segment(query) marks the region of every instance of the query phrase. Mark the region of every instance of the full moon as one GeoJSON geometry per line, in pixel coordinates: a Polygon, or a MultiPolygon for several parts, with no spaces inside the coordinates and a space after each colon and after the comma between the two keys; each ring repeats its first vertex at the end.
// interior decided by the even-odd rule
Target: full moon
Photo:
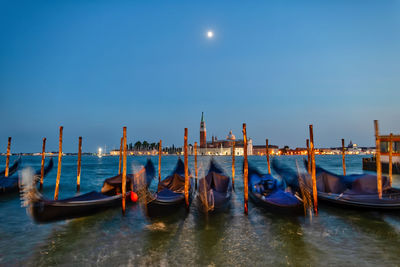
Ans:
{"type": "Polygon", "coordinates": [[[214,34],[212,31],[208,31],[207,33],[207,37],[210,38],[212,38],[214,34]]]}

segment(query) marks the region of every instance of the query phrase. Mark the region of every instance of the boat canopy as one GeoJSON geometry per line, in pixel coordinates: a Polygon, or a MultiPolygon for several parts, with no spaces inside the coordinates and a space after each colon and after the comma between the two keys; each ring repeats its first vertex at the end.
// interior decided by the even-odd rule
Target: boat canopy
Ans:
{"type": "Polygon", "coordinates": [[[165,189],[168,189],[176,193],[184,193],[185,182],[185,178],[177,173],[174,173],[170,176],[169,176],[161,181],[159,182],[157,192],[159,192],[165,189]]]}

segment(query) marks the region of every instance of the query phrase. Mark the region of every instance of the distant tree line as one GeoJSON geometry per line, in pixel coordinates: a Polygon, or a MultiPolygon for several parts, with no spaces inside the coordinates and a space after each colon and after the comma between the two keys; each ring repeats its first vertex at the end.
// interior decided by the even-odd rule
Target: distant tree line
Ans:
{"type": "MultiPolygon", "coordinates": [[[[135,144],[131,143],[127,144],[127,149],[132,151],[133,150],[158,150],[159,148],[159,143],[150,143],[146,141],[140,142],[142,141],[138,141],[134,143],[135,144]]],[[[182,148],[180,147],[176,147],[173,145],[170,147],[163,147],[162,150],[163,152],[167,152],[170,154],[180,153],[182,152],[182,148]]]]}

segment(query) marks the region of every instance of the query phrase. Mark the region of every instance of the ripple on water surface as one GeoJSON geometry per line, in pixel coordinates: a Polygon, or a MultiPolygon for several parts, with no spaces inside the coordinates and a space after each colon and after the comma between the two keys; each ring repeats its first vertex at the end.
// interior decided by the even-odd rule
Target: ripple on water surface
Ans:
{"type": "MultiPolygon", "coordinates": [[[[0,216],[0,265],[16,264],[41,266],[54,265],[164,265],[245,265],[263,266],[267,264],[311,266],[320,265],[398,265],[400,241],[400,216],[395,213],[363,212],[320,205],[320,213],[318,217],[287,217],[267,212],[250,204],[248,217],[243,215],[243,185],[241,172],[242,158],[238,157],[236,163],[236,191],[233,196],[230,209],[224,213],[205,216],[198,211],[194,201],[188,213],[184,211],[162,218],[150,219],[145,216],[141,205],[129,205],[125,216],[121,216],[121,209],[112,209],[93,216],[49,224],[35,225],[20,205],[19,196],[8,196],[0,198],[0,213],[8,216],[0,216]]],[[[83,157],[82,166],[81,189],[82,193],[100,188],[104,179],[117,173],[118,157],[83,157]]],[[[60,198],[76,195],[76,157],[66,156],[63,160],[62,174],[60,188],[60,198]]],[[[317,156],[317,163],[333,172],[341,173],[341,156],[317,156]]],[[[347,156],[347,173],[361,173],[361,156],[347,156]]],[[[52,199],[57,169],[54,168],[45,181],[44,194],[52,199]]],[[[165,156],[162,161],[162,176],[166,177],[174,168],[177,156],[165,156]]],[[[267,171],[266,158],[253,156],[248,159],[263,171],[267,171]]],[[[231,170],[231,157],[217,157],[216,159],[230,176],[231,170]]],[[[35,168],[40,167],[40,157],[23,157],[23,164],[35,168]]],[[[301,164],[301,157],[282,157],[278,159],[294,169],[297,159],[301,164]]],[[[146,157],[128,157],[128,166],[146,163],[146,157]]],[[[199,177],[205,174],[209,158],[200,157],[199,177]]],[[[394,185],[400,187],[400,177],[394,177],[394,185]]],[[[194,174],[193,158],[189,157],[190,168],[194,174]]],[[[4,164],[5,158],[0,156],[0,164],[4,164]]],[[[152,157],[153,161],[157,167],[157,157],[152,157]]],[[[152,185],[152,190],[156,189],[156,180],[152,185]]]]}

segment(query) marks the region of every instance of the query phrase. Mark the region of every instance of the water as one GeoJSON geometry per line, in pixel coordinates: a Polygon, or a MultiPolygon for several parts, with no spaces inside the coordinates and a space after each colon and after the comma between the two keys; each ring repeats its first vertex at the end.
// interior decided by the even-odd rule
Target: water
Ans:
{"type": "MultiPolygon", "coordinates": [[[[200,215],[196,207],[192,206],[188,215],[178,214],[165,218],[151,220],[145,217],[140,205],[128,205],[126,216],[122,216],[120,208],[108,210],[93,216],[48,224],[35,225],[20,204],[19,196],[0,197],[0,265],[46,266],[51,265],[98,265],[102,266],[129,265],[171,266],[180,265],[201,265],[216,266],[241,265],[245,266],[286,265],[307,266],[330,265],[388,266],[399,265],[400,231],[400,214],[350,210],[335,208],[321,204],[319,216],[312,219],[308,217],[287,217],[267,212],[254,206],[250,201],[248,217],[243,214],[243,185],[241,172],[242,158],[238,157],[236,163],[236,189],[232,201],[232,207],[228,212],[207,217],[200,215]]],[[[82,158],[81,193],[100,189],[105,178],[115,175],[118,170],[118,157],[106,157],[100,158],[88,156],[82,158]]],[[[76,195],[76,157],[67,156],[63,158],[60,198],[76,195]]],[[[341,156],[317,156],[317,163],[336,173],[341,173],[341,156]]],[[[44,193],[48,198],[53,198],[57,167],[44,180],[44,193]]],[[[361,173],[361,156],[347,156],[347,173],[361,173]]],[[[165,156],[162,160],[162,176],[165,177],[174,168],[177,156],[165,156]]],[[[265,157],[254,156],[248,159],[263,171],[267,170],[265,157]]],[[[22,157],[24,166],[40,167],[40,157],[22,157]]],[[[231,157],[216,157],[217,161],[225,168],[227,175],[231,174],[231,157]]],[[[128,163],[130,167],[145,163],[147,157],[128,157],[128,163]]],[[[301,157],[292,156],[288,157],[282,156],[278,158],[295,168],[295,160],[301,161],[301,157]]],[[[203,175],[209,158],[200,156],[200,167],[199,176],[203,175]]],[[[394,185],[400,187],[400,177],[395,176],[394,185]]],[[[0,156],[0,166],[4,166],[5,158],[0,156]]],[[[193,173],[193,157],[188,158],[193,173]]],[[[157,168],[157,156],[152,159],[157,168]]],[[[155,180],[152,185],[153,191],[156,186],[155,180]]]]}

